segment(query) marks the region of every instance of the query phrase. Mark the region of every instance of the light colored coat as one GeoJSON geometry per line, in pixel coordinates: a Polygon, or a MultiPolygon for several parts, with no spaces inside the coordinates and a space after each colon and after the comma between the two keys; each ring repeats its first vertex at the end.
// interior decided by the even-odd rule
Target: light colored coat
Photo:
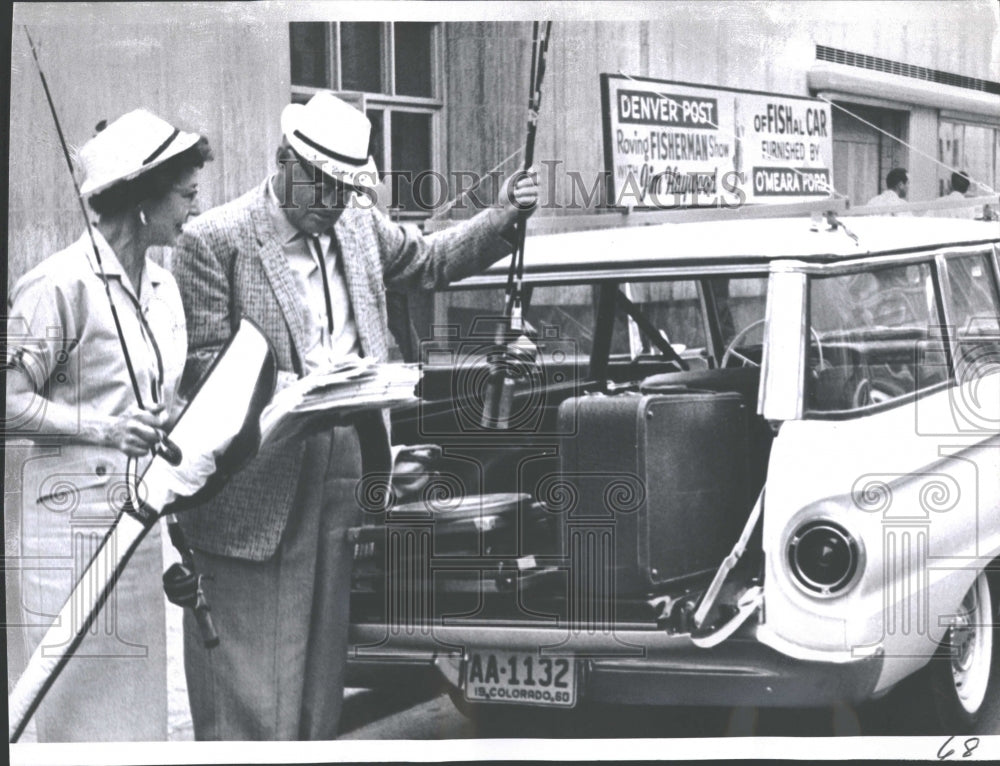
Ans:
{"type": "MultiPolygon", "coordinates": [[[[274,346],[279,373],[302,375],[309,318],[268,212],[267,181],[241,197],[206,213],[187,225],[173,256],[172,268],[182,295],[189,334],[189,355],[184,377],[184,388],[190,390],[245,315],[257,323],[274,346]]],[[[363,355],[383,362],[388,356],[388,333],[385,288],[431,290],[483,269],[509,252],[511,244],[503,237],[501,210],[489,210],[450,229],[424,237],[416,227],[395,224],[375,209],[348,208],[333,229],[343,255],[344,271],[363,355]]],[[[200,507],[179,515],[192,546],[213,553],[257,561],[269,559],[277,550],[300,480],[303,444],[266,448],[237,473],[220,493],[200,507]]]]}
{"type": "MultiPolygon", "coordinates": [[[[8,479],[4,500],[8,545],[14,544],[22,566],[16,575],[20,592],[14,619],[22,627],[28,656],[41,643],[52,617],[60,611],[100,541],[114,524],[126,494],[126,454],[113,447],[87,443],[73,429],[58,436],[37,436],[28,450],[7,443],[8,479]]],[[[163,567],[159,526],[154,526],[119,579],[99,619],[73,659],[40,705],[34,720],[40,742],[155,741],[167,738],[167,663],[164,601],[161,582],[163,567]]],[[[89,235],[85,234],[67,248],[45,259],[21,278],[13,288],[7,327],[7,353],[14,355],[42,395],[27,412],[6,412],[11,433],[30,435],[45,411],[44,399],[62,406],[79,417],[78,424],[99,416],[117,418],[136,406],[136,399],[89,235]]],[[[112,248],[95,228],[93,232],[140,392],[147,407],[159,380],[163,402],[171,408],[185,362],[186,338],[180,295],[169,272],[147,260],[137,295],[112,248]]]]}

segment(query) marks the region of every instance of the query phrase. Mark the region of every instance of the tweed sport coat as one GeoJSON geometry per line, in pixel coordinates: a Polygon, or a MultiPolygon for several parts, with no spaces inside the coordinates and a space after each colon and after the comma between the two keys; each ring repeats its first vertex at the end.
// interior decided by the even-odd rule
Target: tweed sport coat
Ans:
{"type": "MultiPolygon", "coordinates": [[[[307,341],[308,315],[267,210],[267,181],[244,195],[204,214],[187,224],[172,257],[172,269],[182,296],[189,335],[189,350],[183,385],[192,386],[235,330],[244,314],[256,322],[274,345],[278,371],[302,376],[307,341]]],[[[449,229],[424,237],[416,227],[395,224],[375,209],[347,208],[333,229],[342,253],[345,277],[363,355],[382,361],[387,359],[388,335],[385,289],[431,290],[483,269],[511,251],[501,226],[503,217],[499,209],[488,210],[449,229]]],[[[256,561],[266,560],[276,552],[299,484],[304,443],[265,448],[226,484],[218,495],[178,517],[192,545],[207,552],[256,561]]]]}

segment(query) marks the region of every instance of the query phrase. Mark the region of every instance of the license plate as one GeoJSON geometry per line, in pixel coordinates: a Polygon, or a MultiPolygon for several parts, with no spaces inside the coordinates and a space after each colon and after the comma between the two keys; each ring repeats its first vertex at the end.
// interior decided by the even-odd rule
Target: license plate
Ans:
{"type": "Polygon", "coordinates": [[[563,707],[573,707],[576,702],[576,663],[573,657],[554,657],[540,656],[536,653],[486,650],[471,650],[466,659],[463,677],[466,700],[481,702],[502,702],[563,707]]]}

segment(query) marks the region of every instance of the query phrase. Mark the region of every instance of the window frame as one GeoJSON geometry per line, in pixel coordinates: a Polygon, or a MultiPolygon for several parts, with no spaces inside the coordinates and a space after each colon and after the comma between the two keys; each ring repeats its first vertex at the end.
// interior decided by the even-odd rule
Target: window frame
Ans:
{"type": "Polygon", "coordinates": [[[950,383],[959,384],[956,362],[962,355],[961,342],[958,336],[958,327],[952,314],[954,291],[949,263],[967,257],[983,256],[989,269],[989,277],[993,287],[995,296],[1000,296],[1000,247],[995,245],[991,247],[975,247],[951,249],[938,253],[935,257],[935,268],[939,275],[940,296],[950,361],[950,383]]]}
{"type": "MultiPolygon", "coordinates": [[[[939,248],[932,250],[895,256],[874,258],[833,264],[799,264],[796,270],[801,271],[807,278],[861,273],[882,267],[924,264],[929,265],[929,275],[935,303],[934,309],[946,358],[947,372],[945,381],[884,402],[871,404],[855,409],[825,411],[808,409],[806,405],[806,380],[804,375],[799,378],[801,406],[793,419],[820,420],[849,420],[888,410],[911,403],[922,397],[959,385],[955,362],[959,339],[952,326],[948,304],[950,287],[947,265],[951,259],[974,255],[993,254],[988,259],[995,285],[1000,286],[1000,249],[995,245],[974,245],[939,248]]],[[[807,333],[810,326],[809,308],[807,300],[803,326],[807,333]]]]}
{"type": "MultiPolygon", "coordinates": [[[[938,152],[938,161],[946,165],[951,165],[952,157],[942,157],[943,147],[941,141],[941,132],[945,124],[956,126],[986,129],[992,132],[993,140],[990,147],[993,154],[990,164],[990,170],[992,177],[978,180],[995,188],[1000,180],[1000,126],[975,117],[941,110],[938,114],[937,134],[938,152]]],[[[940,197],[947,193],[951,173],[938,166],[938,190],[940,197]]],[[[976,190],[973,184],[970,188],[970,193],[982,194],[982,190],[976,190]]],[[[959,163],[959,170],[968,171],[964,161],[959,163]]],[[[963,147],[968,146],[963,132],[963,147]]],[[[971,177],[976,178],[974,172],[971,177]]]]}
{"type": "MultiPolygon", "coordinates": [[[[383,116],[381,149],[383,161],[378,169],[380,175],[392,172],[392,113],[398,112],[430,115],[430,165],[426,170],[442,173],[447,150],[445,133],[447,122],[444,56],[445,39],[443,22],[434,22],[431,32],[430,58],[432,97],[421,97],[395,94],[395,25],[402,22],[380,22],[381,60],[381,92],[345,90],[342,83],[341,50],[341,24],[350,22],[326,22],[325,50],[326,54],[325,62],[328,87],[305,86],[291,83],[291,99],[302,104],[318,91],[329,90],[353,103],[360,102],[364,111],[379,110],[383,116]]],[[[393,219],[420,221],[431,215],[431,211],[406,211],[389,207],[393,219]]]]}

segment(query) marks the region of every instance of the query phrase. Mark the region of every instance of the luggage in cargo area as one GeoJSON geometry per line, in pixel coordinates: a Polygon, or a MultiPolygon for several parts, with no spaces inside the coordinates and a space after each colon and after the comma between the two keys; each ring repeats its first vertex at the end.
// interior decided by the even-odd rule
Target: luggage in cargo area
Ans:
{"type": "Polygon", "coordinates": [[[576,570],[574,580],[594,583],[613,574],[615,580],[598,587],[618,596],[651,592],[669,581],[716,568],[729,552],[747,518],[748,413],[743,398],[735,392],[683,391],[652,394],[591,395],[565,400],[559,410],[560,428],[567,436],[561,444],[560,473],[572,499],[562,510],[563,544],[576,570]]]}
{"type": "Polygon", "coordinates": [[[387,513],[381,523],[354,528],[350,534],[355,547],[354,583],[356,588],[373,591],[386,588],[415,587],[425,590],[431,582],[452,592],[465,591],[477,592],[514,579],[525,555],[531,553],[555,554],[555,520],[525,494],[497,493],[414,502],[397,506],[387,513]]]}

